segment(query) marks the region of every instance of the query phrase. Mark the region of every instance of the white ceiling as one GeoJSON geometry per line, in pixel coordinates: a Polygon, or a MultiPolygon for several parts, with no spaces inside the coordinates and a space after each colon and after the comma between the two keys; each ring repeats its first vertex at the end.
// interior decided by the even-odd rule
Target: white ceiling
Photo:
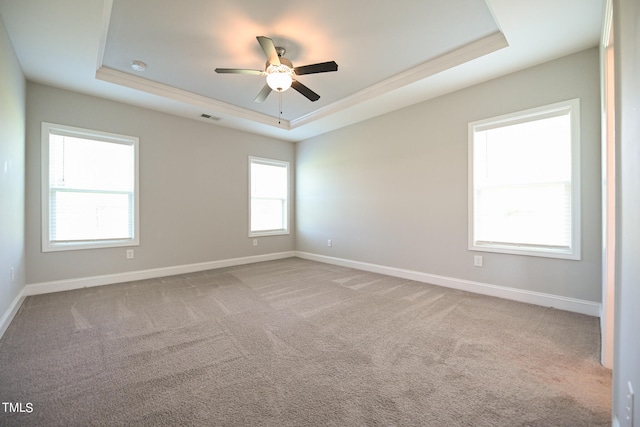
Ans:
{"type": "Polygon", "coordinates": [[[166,112],[291,141],[301,140],[508,73],[591,47],[599,42],[604,0],[405,0],[401,2],[281,0],[262,1],[248,0],[221,1],[199,0],[163,1],[143,0],[0,0],[0,12],[25,74],[30,80],[166,112]],[[255,36],[268,36],[288,51],[285,56],[297,66],[333,60],[340,66],[337,72],[298,76],[298,80],[322,96],[314,103],[293,90],[282,93],[282,113],[279,121],[279,94],[272,92],[263,104],[252,101],[264,84],[264,76],[216,74],[214,68],[264,69],[266,59],[255,36]],[[136,72],[129,67],[132,60],[143,60],[148,66],[145,72],[136,72]],[[200,118],[202,112],[220,120],[200,118]]]}

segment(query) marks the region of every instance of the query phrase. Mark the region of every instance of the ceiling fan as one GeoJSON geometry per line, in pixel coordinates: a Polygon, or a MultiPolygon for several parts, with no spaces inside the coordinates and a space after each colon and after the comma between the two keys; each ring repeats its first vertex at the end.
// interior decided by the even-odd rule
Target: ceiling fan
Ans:
{"type": "Polygon", "coordinates": [[[267,61],[265,66],[265,70],[218,68],[214,71],[218,73],[240,74],[257,75],[266,76],[266,84],[256,97],[254,102],[263,102],[273,90],[280,92],[284,92],[291,87],[313,102],[318,100],[320,96],[299,81],[294,79],[294,76],[308,74],[337,71],[338,67],[337,63],[332,61],[314,64],[297,67],[293,67],[292,62],[285,58],[284,59],[285,49],[281,47],[276,47],[270,38],[262,36],[256,37],[267,57],[267,61]]]}

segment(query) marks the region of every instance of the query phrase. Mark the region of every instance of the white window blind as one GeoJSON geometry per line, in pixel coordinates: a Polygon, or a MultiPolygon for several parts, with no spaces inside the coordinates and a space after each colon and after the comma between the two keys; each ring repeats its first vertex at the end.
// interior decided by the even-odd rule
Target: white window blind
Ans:
{"type": "Polygon", "coordinates": [[[470,124],[470,249],[579,259],[579,150],[578,101],[575,100],[511,115],[470,124]]]}
{"type": "Polygon", "coordinates": [[[288,220],[289,166],[288,162],[250,157],[249,161],[250,185],[250,236],[281,234],[288,234],[288,220]]]}
{"type": "Polygon", "coordinates": [[[117,246],[126,246],[138,244],[137,219],[137,138],[51,124],[43,123],[43,251],[117,246]]]}

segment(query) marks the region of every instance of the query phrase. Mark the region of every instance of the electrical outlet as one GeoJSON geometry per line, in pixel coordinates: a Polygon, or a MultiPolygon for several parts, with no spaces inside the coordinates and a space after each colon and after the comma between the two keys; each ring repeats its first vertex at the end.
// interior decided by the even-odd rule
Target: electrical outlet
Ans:
{"type": "Polygon", "coordinates": [[[327,240],[327,245],[328,247],[332,247],[332,240],[330,239],[327,240]]]}
{"type": "Polygon", "coordinates": [[[482,267],[483,265],[483,257],[479,255],[475,255],[474,258],[474,266],[478,267],[482,267]]]}
{"type": "Polygon", "coordinates": [[[126,259],[133,259],[134,257],[134,251],[133,249],[129,249],[127,250],[126,251],[126,259]]]}
{"type": "Polygon", "coordinates": [[[634,423],[634,416],[633,412],[634,408],[634,393],[632,385],[630,381],[628,381],[627,388],[625,409],[624,420],[624,426],[633,427],[634,423]]]}
{"type": "Polygon", "coordinates": [[[254,248],[256,246],[258,246],[258,239],[253,239],[253,244],[254,248]]]}

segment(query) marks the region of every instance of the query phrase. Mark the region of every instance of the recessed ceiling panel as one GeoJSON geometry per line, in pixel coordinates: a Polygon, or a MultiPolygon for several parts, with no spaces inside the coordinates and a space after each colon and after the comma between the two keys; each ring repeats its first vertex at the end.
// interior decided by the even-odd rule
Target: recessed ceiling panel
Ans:
{"type": "Polygon", "coordinates": [[[187,0],[160,3],[155,0],[114,0],[104,49],[103,66],[239,107],[277,117],[281,100],[283,119],[292,120],[308,114],[478,40],[500,31],[484,0],[421,0],[393,2],[314,0],[256,2],[248,0],[223,1],[187,0]],[[255,36],[271,37],[276,45],[286,49],[285,57],[297,66],[329,61],[338,62],[338,71],[296,77],[300,81],[322,97],[313,103],[292,89],[281,94],[271,93],[263,104],[253,101],[265,83],[264,76],[248,75],[216,74],[214,68],[243,68],[264,70],[266,58],[255,36]],[[135,60],[148,64],[143,72],[133,70],[130,63],[135,60]]]}

